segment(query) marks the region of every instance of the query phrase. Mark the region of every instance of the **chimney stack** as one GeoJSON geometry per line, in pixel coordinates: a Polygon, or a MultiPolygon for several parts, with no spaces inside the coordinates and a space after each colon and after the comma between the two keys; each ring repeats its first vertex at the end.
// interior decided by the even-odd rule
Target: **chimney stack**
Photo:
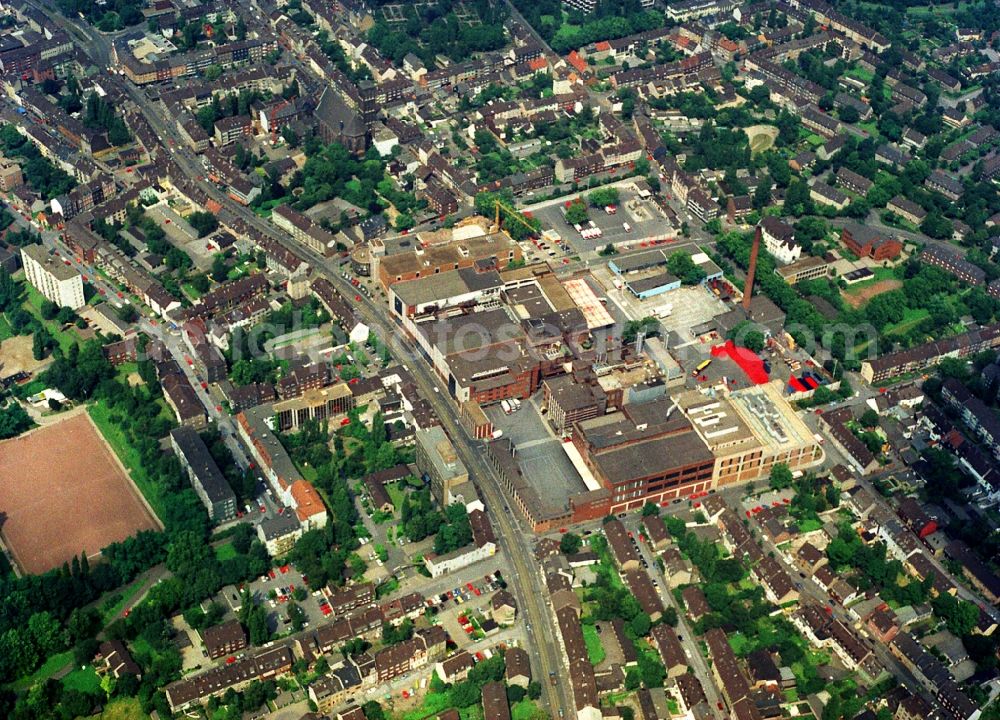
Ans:
{"type": "Polygon", "coordinates": [[[749,314],[754,279],[761,239],[762,231],[759,225],[755,231],[743,295],[742,304],[745,313],[749,314]]]}

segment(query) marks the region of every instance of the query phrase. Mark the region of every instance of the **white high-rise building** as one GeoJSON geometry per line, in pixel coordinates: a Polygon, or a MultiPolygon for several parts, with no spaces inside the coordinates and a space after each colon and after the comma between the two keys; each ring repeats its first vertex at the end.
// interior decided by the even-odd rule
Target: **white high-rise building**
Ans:
{"type": "Polygon", "coordinates": [[[27,280],[45,297],[60,307],[65,306],[75,310],[85,305],[82,276],[70,266],[65,265],[59,256],[50,256],[42,245],[27,245],[21,249],[22,260],[27,280]]]}

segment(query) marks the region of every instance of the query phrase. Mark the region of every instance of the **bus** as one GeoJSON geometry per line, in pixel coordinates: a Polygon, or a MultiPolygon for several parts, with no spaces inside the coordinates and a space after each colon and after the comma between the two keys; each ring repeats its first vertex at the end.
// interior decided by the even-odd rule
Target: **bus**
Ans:
{"type": "Polygon", "coordinates": [[[707,359],[698,364],[692,374],[693,376],[697,376],[703,372],[712,362],[712,359],[707,359]]]}

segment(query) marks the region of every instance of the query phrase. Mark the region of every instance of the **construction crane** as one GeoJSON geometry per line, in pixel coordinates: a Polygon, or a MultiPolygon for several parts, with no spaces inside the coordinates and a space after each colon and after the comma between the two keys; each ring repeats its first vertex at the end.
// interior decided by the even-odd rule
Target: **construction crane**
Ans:
{"type": "Polygon", "coordinates": [[[494,199],[495,217],[493,226],[490,232],[498,232],[502,229],[501,208],[508,213],[507,220],[513,219],[525,227],[533,235],[538,234],[538,229],[529,223],[520,212],[502,202],[498,199],[494,199]]]}

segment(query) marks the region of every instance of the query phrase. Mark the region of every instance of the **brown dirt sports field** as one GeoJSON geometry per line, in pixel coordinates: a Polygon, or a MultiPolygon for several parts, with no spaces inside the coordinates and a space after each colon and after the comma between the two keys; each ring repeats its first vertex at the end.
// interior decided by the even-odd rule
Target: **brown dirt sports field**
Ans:
{"type": "Polygon", "coordinates": [[[144,529],[158,529],[158,524],[114,455],[84,410],[65,419],[0,443],[0,534],[21,570],[27,573],[41,573],[59,566],[82,552],[93,558],[108,544],[122,540],[144,529]]]}
{"type": "Polygon", "coordinates": [[[845,303],[855,308],[859,308],[876,296],[902,287],[902,281],[892,279],[890,280],[882,280],[866,286],[854,292],[850,292],[850,288],[841,294],[845,303]]]}

